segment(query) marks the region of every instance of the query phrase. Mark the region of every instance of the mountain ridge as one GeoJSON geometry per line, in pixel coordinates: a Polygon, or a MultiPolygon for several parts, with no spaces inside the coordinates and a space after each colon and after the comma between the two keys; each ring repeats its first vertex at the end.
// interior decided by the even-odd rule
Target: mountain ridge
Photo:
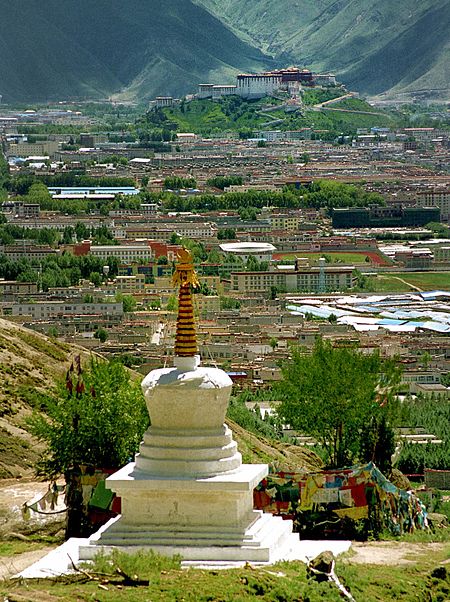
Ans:
{"type": "Polygon", "coordinates": [[[242,35],[250,36],[259,47],[271,53],[280,61],[295,63],[319,70],[333,70],[347,86],[366,94],[396,93],[429,88],[440,88],[446,94],[450,94],[450,0],[399,0],[395,3],[385,0],[322,0],[315,2],[311,0],[280,0],[276,3],[266,0],[197,0],[205,7],[235,30],[242,31],[242,35]]]}
{"type": "Polygon", "coordinates": [[[296,64],[320,71],[333,71],[351,89],[370,95],[411,93],[434,90],[443,98],[450,97],[450,0],[397,0],[396,4],[388,0],[195,0],[129,0],[126,4],[117,0],[47,0],[44,4],[38,0],[0,0],[0,92],[5,102],[42,102],[60,100],[107,99],[146,101],[158,95],[178,96],[195,92],[198,82],[232,83],[237,72],[254,72],[296,64]]]}
{"type": "Polygon", "coordinates": [[[146,100],[158,94],[180,95],[190,92],[212,72],[218,75],[235,73],[242,69],[262,69],[271,61],[260,50],[244,42],[208,11],[189,0],[130,0],[125,4],[117,0],[96,0],[95,4],[87,0],[47,0],[45,6],[37,0],[17,0],[12,4],[6,0],[0,0],[1,19],[0,25],[0,92],[6,102],[61,100],[69,98],[104,98],[116,94],[123,98],[146,100]]]}

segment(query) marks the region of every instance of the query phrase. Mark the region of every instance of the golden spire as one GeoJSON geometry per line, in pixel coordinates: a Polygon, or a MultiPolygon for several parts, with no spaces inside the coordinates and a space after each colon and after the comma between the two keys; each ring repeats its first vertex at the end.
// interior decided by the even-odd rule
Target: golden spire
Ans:
{"type": "Polygon", "coordinates": [[[178,260],[173,278],[174,286],[180,286],[178,304],[178,311],[175,346],[175,356],[184,357],[192,357],[198,354],[192,297],[192,292],[191,288],[199,286],[199,282],[194,267],[191,253],[187,249],[183,249],[177,253],[178,260]]]}

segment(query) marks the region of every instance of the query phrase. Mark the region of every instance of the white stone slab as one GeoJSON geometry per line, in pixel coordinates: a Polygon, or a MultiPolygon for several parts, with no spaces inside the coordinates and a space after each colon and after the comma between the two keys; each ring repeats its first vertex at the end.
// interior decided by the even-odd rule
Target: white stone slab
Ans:
{"type": "MultiPolygon", "coordinates": [[[[71,558],[76,565],[79,561],[79,548],[88,544],[88,539],[72,538],[23,571],[13,577],[27,579],[53,577],[61,575],[73,573],[71,558]]],[[[339,541],[329,540],[303,540],[298,542],[288,555],[276,558],[270,562],[253,562],[249,564],[256,566],[267,566],[281,560],[306,562],[324,551],[330,551],[336,556],[346,552],[351,548],[351,542],[346,540],[339,541]]],[[[182,562],[182,568],[197,568],[207,570],[238,568],[247,564],[245,560],[237,561],[205,561],[193,560],[182,562]]]]}
{"type": "Polygon", "coordinates": [[[80,546],[88,544],[88,538],[71,538],[60,546],[52,551],[35,563],[13,577],[14,578],[24,578],[28,579],[35,578],[44,578],[53,577],[61,575],[74,573],[72,562],[76,565],[79,561],[79,552],[80,546]]]}
{"type": "Polygon", "coordinates": [[[164,490],[173,485],[179,490],[212,491],[246,491],[253,490],[268,473],[268,466],[265,464],[244,464],[237,470],[232,472],[210,477],[201,478],[164,476],[152,476],[139,473],[134,474],[135,464],[133,461],[106,479],[106,486],[115,492],[116,486],[123,483],[124,486],[132,484],[132,490],[141,490],[160,489],[164,490]]]}

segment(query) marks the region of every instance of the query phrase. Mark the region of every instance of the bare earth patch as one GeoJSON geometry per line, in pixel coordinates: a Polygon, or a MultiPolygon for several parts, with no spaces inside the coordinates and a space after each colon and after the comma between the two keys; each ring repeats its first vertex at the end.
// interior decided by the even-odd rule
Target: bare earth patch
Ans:
{"type": "Polygon", "coordinates": [[[399,566],[400,565],[413,565],[418,563],[429,553],[433,554],[443,552],[448,545],[447,543],[411,543],[403,541],[399,542],[391,541],[383,542],[354,542],[351,549],[353,554],[344,561],[353,564],[366,564],[399,566]]]}
{"type": "Polygon", "coordinates": [[[25,552],[7,557],[0,557],[0,580],[7,579],[29,567],[50,552],[56,546],[48,546],[35,551],[25,552]]]}
{"type": "Polygon", "coordinates": [[[27,537],[35,531],[52,533],[62,529],[65,514],[47,516],[33,513],[29,521],[23,521],[21,510],[23,503],[42,497],[46,492],[49,484],[44,482],[30,481],[19,481],[15,479],[0,480],[0,543],[5,543],[11,541],[20,541],[21,534],[25,533],[22,539],[22,550],[24,545],[30,549],[9,555],[0,555],[0,581],[6,579],[23,570],[36,562],[59,544],[49,545],[48,543],[31,541],[27,544],[27,537]]]}

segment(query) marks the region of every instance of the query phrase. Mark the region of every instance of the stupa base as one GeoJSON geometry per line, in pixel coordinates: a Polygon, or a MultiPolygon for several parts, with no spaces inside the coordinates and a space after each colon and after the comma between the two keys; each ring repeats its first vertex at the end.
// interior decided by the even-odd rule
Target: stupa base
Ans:
{"type": "Polygon", "coordinates": [[[185,479],[181,478],[164,478],[138,474],[134,476],[134,463],[131,463],[107,479],[107,486],[122,498],[122,515],[110,521],[88,539],[88,545],[80,546],[80,559],[91,560],[99,551],[108,552],[116,548],[128,553],[144,549],[152,550],[163,555],[179,555],[186,561],[227,561],[274,562],[291,556],[293,550],[299,543],[299,536],[292,533],[292,522],[253,510],[253,489],[267,474],[267,465],[243,465],[234,472],[206,478],[185,479]]]}
{"type": "Polygon", "coordinates": [[[299,542],[299,536],[292,533],[292,522],[265,514],[261,514],[252,526],[241,536],[237,533],[216,533],[204,531],[162,531],[137,529],[133,531],[121,528],[119,519],[113,519],[89,539],[89,546],[80,546],[79,554],[80,560],[91,560],[98,552],[109,553],[116,549],[131,554],[141,550],[150,550],[165,556],[179,555],[183,560],[206,562],[236,562],[240,561],[273,563],[283,559],[288,559],[299,542]]]}

